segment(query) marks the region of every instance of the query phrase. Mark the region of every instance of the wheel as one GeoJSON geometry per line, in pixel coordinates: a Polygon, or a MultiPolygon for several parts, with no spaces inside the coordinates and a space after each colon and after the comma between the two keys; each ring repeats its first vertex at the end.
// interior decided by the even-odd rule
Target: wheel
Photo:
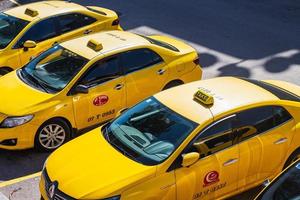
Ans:
{"type": "Polygon", "coordinates": [[[286,168],[297,160],[300,159],[300,149],[297,150],[291,154],[291,155],[286,162],[284,166],[284,170],[286,168]]]}
{"type": "Polygon", "coordinates": [[[10,70],[4,68],[0,68],[0,76],[2,76],[10,72],[10,70]]]}
{"type": "Polygon", "coordinates": [[[178,86],[183,84],[183,82],[178,80],[179,81],[172,81],[167,84],[163,89],[164,90],[170,89],[170,88],[178,86]]]}
{"type": "Polygon", "coordinates": [[[35,137],[35,148],[39,150],[39,151],[43,151],[50,152],[56,149],[62,145],[70,139],[71,131],[71,130],[67,123],[62,120],[57,119],[46,122],[42,125],[37,132],[36,136],[35,137]]]}

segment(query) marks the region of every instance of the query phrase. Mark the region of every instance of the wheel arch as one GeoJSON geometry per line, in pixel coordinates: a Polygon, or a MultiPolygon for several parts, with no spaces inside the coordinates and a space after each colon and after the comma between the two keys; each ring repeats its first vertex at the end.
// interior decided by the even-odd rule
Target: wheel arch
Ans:
{"type": "Polygon", "coordinates": [[[296,148],[290,155],[289,154],[286,160],[285,161],[283,168],[283,170],[291,164],[290,162],[292,161],[292,158],[298,154],[300,154],[300,147],[296,148]]]}
{"type": "Polygon", "coordinates": [[[1,65],[0,70],[5,70],[9,72],[15,71],[14,70],[14,69],[8,66],[2,66],[1,65]]]}
{"type": "Polygon", "coordinates": [[[75,130],[76,130],[72,125],[70,121],[66,118],[61,116],[56,116],[58,117],[53,117],[49,119],[48,119],[39,126],[39,128],[40,128],[47,123],[54,120],[60,120],[66,123],[70,129],[71,131],[70,135],[72,139],[73,138],[75,130]]]}
{"type": "Polygon", "coordinates": [[[162,90],[168,89],[169,88],[173,86],[174,84],[175,86],[184,84],[184,81],[180,79],[174,79],[170,81],[166,84],[165,85],[162,90]]]}

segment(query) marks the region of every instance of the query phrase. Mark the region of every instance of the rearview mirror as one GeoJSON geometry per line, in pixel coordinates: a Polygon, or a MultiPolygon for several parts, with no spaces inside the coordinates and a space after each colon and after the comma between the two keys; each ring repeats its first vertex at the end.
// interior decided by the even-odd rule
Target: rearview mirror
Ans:
{"type": "Polygon", "coordinates": [[[24,49],[28,49],[27,50],[30,48],[35,48],[37,46],[36,42],[29,40],[27,40],[23,45],[24,49]]]}
{"type": "Polygon", "coordinates": [[[184,167],[188,167],[194,164],[199,160],[200,156],[200,154],[195,152],[193,152],[186,154],[182,155],[183,161],[182,159],[182,164],[180,164],[184,167]]]}
{"type": "Polygon", "coordinates": [[[83,85],[79,84],[81,85],[77,85],[74,90],[73,94],[88,94],[89,92],[89,90],[87,86],[83,85]]]}

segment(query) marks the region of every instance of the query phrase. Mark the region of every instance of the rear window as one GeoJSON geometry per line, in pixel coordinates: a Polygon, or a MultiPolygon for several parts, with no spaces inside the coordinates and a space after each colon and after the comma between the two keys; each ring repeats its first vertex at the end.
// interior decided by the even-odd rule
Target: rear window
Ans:
{"type": "Polygon", "coordinates": [[[280,99],[283,100],[295,101],[300,102],[300,98],[299,96],[284,89],[279,87],[272,84],[261,81],[250,79],[245,78],[241,78],[241,79],[251,83],[260,87],[268,91],[280,99]]]}
{"type": "Polygon", "coordinates": [[[155,39],[140,35],[142,37],[147,40],[152,44],[154,44],[158,46],[160,46],[169,50],[177,52],[180,52],[179,49],[178,49],[172,45],[169,44],[158,40],[155,40],[155,39]]]}

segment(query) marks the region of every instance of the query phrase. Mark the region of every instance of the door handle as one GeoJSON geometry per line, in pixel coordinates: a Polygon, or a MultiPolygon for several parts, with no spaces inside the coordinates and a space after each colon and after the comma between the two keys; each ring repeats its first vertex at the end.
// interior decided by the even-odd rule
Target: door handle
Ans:
{"type": "Polygon", "coordinates": [[[84,33],[86,35],[92,32],[92,30],[85,30],[84,33]]]}
{"type": "Polygon", "coordinates": [[[288,141],[288,139],[286,138],[282,138],[278,140],[273,143],[276,144],[276,145],[284,143],[288,141]]]}
{"type": "Polygon", "coordinates": [[[239,160],[236,158],[234,159],[230,159],[222,164],[224,165],[222,166],[228,166],[233,164],[237,162],[239,160]]]}
{"type": "Polygon", "coordinates": [[[164,74],[166,70],[165,69],[161,69],[157,71],[158,76],[159,75],[163,75],[164,74]]]}
{"type": "Polygon", "coordinates": [[[124,84],[117,84],[114,89],[119,90],[121,90],[123,88],[124,84]]]}

